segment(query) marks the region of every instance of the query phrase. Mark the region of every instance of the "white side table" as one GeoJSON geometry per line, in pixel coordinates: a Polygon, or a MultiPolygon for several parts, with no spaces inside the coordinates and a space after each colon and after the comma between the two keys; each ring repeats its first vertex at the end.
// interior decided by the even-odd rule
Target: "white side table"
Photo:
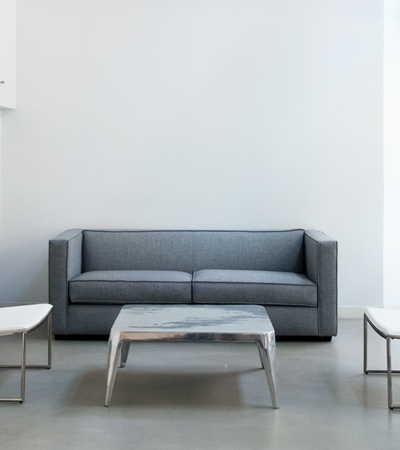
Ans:
{"type": "Polygon", "coordinates": [[[23,402],[25,398],[25,388],[26,368],[51,368],[51,346],[52,324],[51,315],[53,306],[49,304],[37,304],[33,305],[26,305],[0,308],[0,337],[7,335],[21,334],[22,340],[22,348],[21,365],[2,365],[0,368],[21,368],[21,385],[19,397],[0,397],[0,401],[11,402],[23,402]],[[46,365],[26,365],[26,334],[39,327],[47,318],[48,324],[48,360],[46,365]]]}
{"type": "Polygon", "coordinates": [[[391,309],[377,308],[367,307],[369,308],[364,308],[364,333],[363,358],[364,372],[365,374],[374,373],[387,373],[388,409],[400,409],[400,404],[393,403],[392,373],[400,373],[400,370],[392,370],[391,345],[391,339],[400,339],[400,311],[391,309]],[[372,327],[375,332],[386,340],[386,352],[387,366],[386,370],[372,370],[367,368],[368,350],[368,324],[372,327]]]}

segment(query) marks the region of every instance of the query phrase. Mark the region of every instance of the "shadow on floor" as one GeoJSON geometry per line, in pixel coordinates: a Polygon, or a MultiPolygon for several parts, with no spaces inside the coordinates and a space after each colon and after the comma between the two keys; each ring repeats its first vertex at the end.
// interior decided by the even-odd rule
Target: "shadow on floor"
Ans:
{"type": "MultiPolygon", "coordinates": [[[[118,370],[113,392],[111,407],[129,405],[156,407],[167,405],[174,406],[213,407],[224,408],[229,407],[238,408],[244,404],[241,390],[242,384],[241,379],[256,375],[257,383],[266,383],[263,369],[254,369],[213,373],[184,373],[176,371],[139,371],[125,368],[118,370]]],[[[71,406],[104,405],[106,383],[104,370],[90,370],[82,374],[75,381],[74,386],[67,399],[71,406]]],[[[267,389],[264,398],[259,399],[260,407],[265,408],[270,402],[267,389]]]]}

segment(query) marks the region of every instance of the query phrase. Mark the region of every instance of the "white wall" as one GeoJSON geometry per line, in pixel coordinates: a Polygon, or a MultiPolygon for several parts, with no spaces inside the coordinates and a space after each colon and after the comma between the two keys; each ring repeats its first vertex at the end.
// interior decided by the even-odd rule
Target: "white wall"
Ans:
{"type": "Polygon", "coordinates": [[[385,0],[384,18],[385,22],[384,35],[384,165],[384,189],[385,195],[384,210],[384,306],[400,305],[400,286],[398,281],[400,272],[400,208],[399,204],[400,182],[400,128],[399,124],[400,112],[400,88],[399,84],[400,76],[400,0],[385,0]]]}
{"type": "Polygon", "coordinates": [[[383,208],[382,101],[383,0],[283,0],[276,2],[261,0],[209,0],[201,2],[149,0],[18,0],[17,45],[17,110],[3,113],[2,157],[2,207],[0,303],[42,302],[47,299],[47,240],[69,227],[254,229],[299,227],[320,229],[340,241],[339,300],[343,306],[382,305],[383,277],[383,208]]]}
{"type": "MultiPolygon", "coordinates": [[[[2,183],[1,182],[1,176],[2,172],[1,167],[1,152],[2,134],[2,112],[0,108],[0,243],[1,241],[1,215],[2,211],[1,204],[2,195],[1,190],[2,183]]],[[[0,255],[0,258],[1,260],[1,256],[0,255]]],[[[0,247],[1,249],[1,244],[0,247]]],[[[0,266],[1,268],[1,264],[0,266]]],[[[0,253],[1,254],[1,251],[0,253]]]]}

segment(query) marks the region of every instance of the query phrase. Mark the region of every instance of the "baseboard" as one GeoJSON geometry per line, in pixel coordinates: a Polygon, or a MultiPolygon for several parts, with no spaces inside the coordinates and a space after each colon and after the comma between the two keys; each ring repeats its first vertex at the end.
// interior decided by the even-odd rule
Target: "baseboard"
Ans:
{"type": "Polygon", "coordinates": [[[339,306],[338,309],[338,317],[341,319],[359,319],[363,318],[363,307],[353,307],[339,306]]]}

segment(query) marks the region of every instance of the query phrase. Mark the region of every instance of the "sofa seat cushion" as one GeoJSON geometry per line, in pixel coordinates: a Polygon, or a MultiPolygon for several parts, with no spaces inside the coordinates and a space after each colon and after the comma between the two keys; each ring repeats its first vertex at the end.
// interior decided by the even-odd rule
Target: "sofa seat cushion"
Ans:
{"type": "Polygon", "coordinates": [[[107,270],[105,271],[95,271],[85,272],[74,278],[69,283],[69,296],[72,303],[120,304],[139,303],[191,303],[191,286],[192,276],[190,273],[175,271],[129,270],[107,270]]]}
{"type": "Polygon", "coordinates": [[[193,278],[193,303],[200,303],[251,304],[274,305],[305,306],[317,307],[317,285],[303,274],[287,272],[236,270],[214,270],[201,270],[194,273],[193,278]]]}

